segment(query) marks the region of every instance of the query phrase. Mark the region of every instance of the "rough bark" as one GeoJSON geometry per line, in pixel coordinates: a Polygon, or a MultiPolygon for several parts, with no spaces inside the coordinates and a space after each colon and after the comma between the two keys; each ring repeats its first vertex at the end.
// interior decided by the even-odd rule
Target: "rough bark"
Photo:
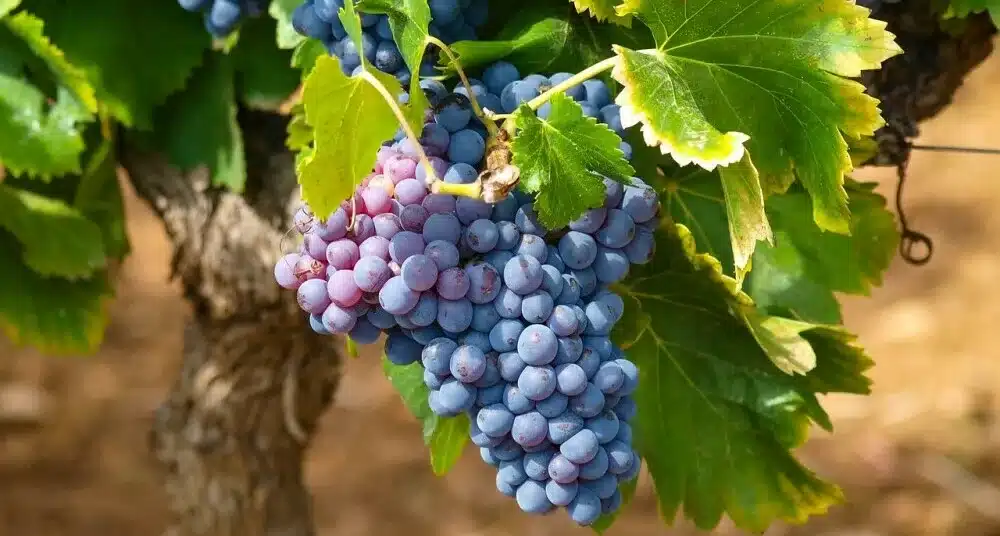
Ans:
{"type": "Polygon", "coordinates": [[[194,310],[185,332],[183,365],[169,395],[158,411],[150,438],[152,452],[164,467],[174,522],[166,533],[175,536],[309,536],[313,534],[310,498],[302,480],[302,462],[317,421],[330,402],[338,379],[339,356],[329,338],[311,333],[295,303],[294,293],[283,292],[273,283],[273,266],[279,257],[291,214],[298,199],[292,156],[283,147],[284,123],[278,118],[245,114],[242,119],[247,146],[249,175],[246,193],[239,195],[210,188],[204,169],[184,176],[159,156],[128,145],[122,147],[123,160],[138,194],[150,204],[163,221],[174,247],[173,267],[194,310]]]}
{"type": "Polygon", "coordinates": [[[946,107],[968,74],[991,54],[996,30],[988,15],[984,13],[970,17],[963,21],[944,21],[934,7],[936,0],[906,0],[896,3],[880,2],[880,7],[872,14],[873,18],[885,21],[904,52],[886,61],[881,69],[866,72],[861,79],[870,94],[880,99],[882,114],[887,124],[875,134],[879,152],[867,163],[875,165],[896,165],[906,160],[909,154],[909,142],[919,135],[918,123],[934,116],[946,107]]]}

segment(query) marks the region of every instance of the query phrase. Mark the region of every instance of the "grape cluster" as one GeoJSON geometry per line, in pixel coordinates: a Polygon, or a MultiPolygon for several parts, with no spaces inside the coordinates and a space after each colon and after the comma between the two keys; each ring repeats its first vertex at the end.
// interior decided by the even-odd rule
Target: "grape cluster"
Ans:
{"type": "MultiPolygon", "coordinates": [[[[393,38],[387,15],[361,14],[362,34],[362,47],[361,51],[347,34],[338,16],[338,11],[343,5],[343,0],[305,0],[293,13],[293,26],[300,35],[323,41],[329,53],[339,58],[344,74],[352,74],[359,69],[362,55],[379,70],[394,75],[404,84],[409,83],[411,75],[393,38]]],[[[429,5],[432,17],[428,32],[447,44],[457,41],[477,39],[476,29],[487,21],[488,9],[488,0],[430,0],[429,5]]],[[[436,59],[433,54],[425,54],[419,76],[433,76],[437,74],[434,66],[436,59]]]]}
{"type": "MultiPolygon", "coordinates": [[[[608,337],[623,313],[624,301],[607,287],[625,277],[631,264],[647,263],[654,250],[653,232],[659,205],[654,191],[637,179],[627,186],[605,178],[605,202],[559,230],[546,229],[538,220],[531,195],[517,191],[497,203],[428,192],[424,167],[418,165],[415,143],[401,134],[380,149],[375,168],[347,201],[322,222],[305,207],[295,215],[295,226],[304,235],[301,249],[278,260],[274,275],[281,287],[297,290],[298,303],[310,316],[310,325],[321,334],[345,333],[361,345],[374,342],[385,331],[385,354],[396,365],[422,364],[431,410],[445,418],[466,412],[472,421],[471,438],[486,462],[497,467],[496,487],[529,513],[543,513],[562,505],[575,522],[586,525],[621,505],[619,483],[636,477],[641,463],[632,446],[633,393],[638,383],[638,369],[608,337]]],[[[486,127],[474,116],[465,86],[450,92],[437,80],[420,82],[432,105],[419,142],[436,174],[446,182],[466,184],[475,181],[485,153],[486,127]]],[[[486,108],[513,94],[511,109],[531,95],[516,88],[523,83],[541,89],[560,76],[521,78],[514,67],[502,62],[488,67],[482,81],[471,80],[471,91],[486,108]]],[[[571,88],[570,94],[612,120],[618,119],[605,84],[597,82],[571,88]]],[[[609,125],[620,132],[620,122],[609,125]]]]}
{"type": "Polygon", "coordinates": [[[244,18],[257,16],[266,10],[271,0],[178,0],[179,5],[186,10],[194,12],[203,12],[205,25],[208,32],[215,37],[220,38],[224,37],[232,32],[244,18]]]}

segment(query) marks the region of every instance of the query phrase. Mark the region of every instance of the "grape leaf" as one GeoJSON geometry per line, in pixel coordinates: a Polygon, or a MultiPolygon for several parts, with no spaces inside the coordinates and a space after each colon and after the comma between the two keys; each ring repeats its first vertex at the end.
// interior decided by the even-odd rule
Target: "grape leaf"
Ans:
{"type": "Polygon", "coordinates": [[[784,232],[777,232],[774,246],[764,244],[759,246],[755,252],[752,262],[753,269],[744,281],[744,289],[753,299],[759,308],[771,314],[779,314],[810,322],[824,324],[841,324],[842,320],[840,305],[830,288],[810,277],[806,272],[802,255],[784,232]]]}
{"type": "Polygon", "coordinates": [[[241,37],[238,45],[230,55],[237,78],[237,86],[240,99],[249,107],[266,110],[277,110],[284,101],[294,92],[300,81],[298,74],[291,66],[292,52],[274,47],[275,22],[267,18],[257,18],[246,21],[240,30],[241,37]]]}
{"type": "Polygon", "coordinates": [[[131,0],[90,0],[85,9],[68,9],[63,0],[32,0],[28,5],[46,24],[46,31],[52,40],[65,54],[69,62],[82,68],[95,89],[98,100],[118,119],[128,127],[150,128],[154,108],[165,101],[168,96],[183,87],[187,78],[202,59],[202,54],[212,43],[198,15],[181,10],[172,2],[135,2],[131,0]]]}
{"type": "Polygon", "coordinates": [[[21,0],[0,0],[0,17],[6,16],[7,14],[16,9],[21,2],[21,0]]]}
{"type": "Polygon", "coordinates": [[[230,57],[217,53],[210,53],[203,64],[193,74],[184,90],[170,97],[166,103],[157,110],[155,121],[155,136],[159,144],[170,158],[171,163],[186,173],[202,165],[207,167],[213,185],[225,187],[233,191],[242,192],[246,178],[246,162],[241,131],[236,117],[237,111],[235,92],[233,85],[233,69],[230,57]]]}
{"type": "Polygon", "coordinates": [[[619,486],[622,498],[621,506],[616,510],[608,514],[602,514],[600,518],[590,526],[597,534],[603,534],[607,529],[611,527],[616,520],[624,511],[634,497],[638,486],[639,476],[633,479],[622,483],[619,486]]]}
{"type": "Polygon", "coordinates": [[[1000,24],[1000,1],[996,0],[951,0],[946,16],[959,17],[966,17],[972,14],[988,11],[995,24],[1000,24]]]}
{"type": "MultiPolygon", "coordinates": [[[[608,57],[613,42],[637,48],[653,46],[648,32],[628,29],[617,25],[598,24],[589,18],[577,15],[572,8],[532,7],[514,15],[493,40],[460,41],[451,45],[452,50],[457,54],[463,67],[467,69],[488,64],[501,59],[512,62],[525,74],[564,71],[576,72],[608,57]]],[[[448,68],[447,58],[442,57],[438,64],[443,68],[448,68]]]]}
{"type": "Polygon", "coordinates": [[[307,38],[296,32],[292,25],[292,15],[294,11],[302,2],[302,0],[271,0],[268,10],[268,14],[277,22],[276,37],[276,42],[279,48],[284,49],[294,49],[307,38]]]}
{"type": "Polygon", "coordinates": [[[718,261],[705,254],[696,254],[692,235],[684,226],[668,224],[657,233],[657,254],[651,263],[637,267],[620,290],[627,301],[626,313],[614,335],[644,373],[636,397],[639,408],[636,424],[637,444],[654,482],[662,515],[669,522],[683,505],[684,515],[702,529],[713,528],[725,513],[741,528],[761,532],[776,520],[802,522],[811,514],[821,513],[843,497],[838,488],[823,481],[799,463],[788,451],[804,442],[812,422],[829,429],[830,420],[817,401],[817,393],[866,391],[869,382],[863,375],[871,363],[846,333],[832,327],[816,326],[802,332],[816,354],[817,366],[806,375],[788,375],[777,369],[757,343],[744,317],[754,304],[736,289],[736,281],[722,275],[718,261]]]}
{"type": "Polygon", "coordinates": [[[623,16],[618,14],[616,8],[623,2],[620,0],[571,0],[576,8],[578,13],[583,13],[588,10],[591,15],[599,21],[608,21],[628,27],[632,21],[632,17],[629,13],[623,16]]]}
{"type": "Polygon", "coordinates": [[[329,55],[324,45],[316,40],[311,39],[303,41],[293,52],[292,59],[292,66],[301,70],[301,78],[304,82],[315,66],[317,60],[321,57],[329,55]]]}
{"type": "Polygon", "coordinates": [[[423,382],[423,368],[419,363],[403,366],[393,364],[383,355],[383,370],[390,382],[399,393],[405,405],[412,414],[423,423],[423,438],[430,451],[432,469],[436,475],[442,475],[448,472],[458,460],[469,438],[468,432],[470,424],[466,415],[450,418],[441,418],[431,411],[428,402],[429,390],[423,382]]]}
{"type": "Polygon", "coordinates": [[[3,20],[4,25],[24,42],[38,58],[42,60],[48,67],[52,76],[57,84],[68,89],[82,106],[91,113],[97,113],[97,103],[94,90],[89,83],[84,72],[67,61],[62,51],[57,48],[44,34],[43,21],[25,12],[21,12],[3,20]]]}
{"type": "Polygon", "coordinates": [[[89,119],[90,115],[65,88],[59,88],[56,103],[50,107],[46,102],[46,96],[27,82],[19,72],[11,70],[4,53],[0,50],[0,161],[8,172],[17,175],[26,173],[47,179],[51,176],[80,171],[80,156],[84,149],[84,144],[78,124],[89,119]]]}
{"type": "Polygon", "coordinates": [[[313,130],[306,122],[304,113],[301,104],[293,105],[290,115],[291,117],[286,128],[287,135],[286,140],[286,145],[289,149],[300,151],[310,146],[313,141],[313,130]]]}
{"type": "Polygon", "coordinates": [[[781,370],[787,374],[805,374],[812,370],[816,367],[817,357],[812,347],[802,334],[815,326],[809,323],[778,316],[770,316],[762,314],[756,309],[744,308],[743,315],[752,335],[774,364],[781,370]]]}
{"type": "Polygon", "coordinates": [[[21,246],[13,236],[0,229],[0,329],[13,343],[31,345],[48,354],[88,353],[96,350],[102,339],[107,322],[106,307],[113,293],[105,272],[96,272],[88,279],[72,281],[57,277],[43,277],[21,262],[23,254],[21,246]]]}
{"type": "Polygon", "coordinates": [[[117,162],[114,139],[109,137],[102,140],[90,157],[77,186],[72,205],[90,221],[97,225],[100,230],[105,255],[110,258],[120,260],[130,252],[130,245],[127,232],[123,198],[117,172],[117,162]]]}
{"type": "Polygon", "coordinates": [[[581,106],[560,92],[550,99],[551,111],[548,119],[541,119],[524,103],[516,111],[514,117],[518,132],[512,143],[513,162],[520,170],[520,184],[526,191],[537,194],[535,205],[540,221],[549,228],[561,228],[589,209],[602,205],[605,195],[602,175],[620,181],[629,180],[634,171],[619,148],[621,139],[605,125],[583,115],[581,106]]]}
{"type": "Polygon", "coordinates": [[[858,77],[863,69],[877,68],[883,60],[900,52],[884,22],[867,19],[868,10],[842,0],[757,0],[662,2],[654,0],[627,0],[618,13],[634,14],[649,27],[659,48],[642,51],[615,46],[618,62],[611,74],[626,87],[615,100],[622,105],[622,125],[627,127],[641,122],[645,140],[684,165],[693,162],[709,170],[739,161],[748,150],[759,173],[766,194],[784,189],[796,175],[814,199],[814,219],[823,229],[847,234],[849,215],[842,177],[852,169],[846,138],[869,135],[882,124],[875,99],[864,94],[863,85],[843,77],[858,77]]]}
{"type": "MultiPolygon", "coordinates": [[[[317,214],[329,214],[338,208],[341,202],[352,195],[355,185],[372,171],[377,151],[384,141],[392,138],[398,127],[395,115],[376,88],[364,77],[348,77],[343,73],[336,57],[324,56],[319,58],[306,81],[303,93],[303,101],[307,123],[314,128],[314,152],[302,160],[299,170],[299,182],[302,188],[302,197],[317,214]]],[[[398,94],[401,88],[393,76],[374,71],[367,74],[374,77],[385,87],[398,94]]]]}
{"type": "Polygon", "coordinates": [[[0,226],[20,241],[23,247],[23,263],[41,276],[58,276],[73,279],[91,276],[106,266],[106,257],[100,228],[75,209],[62,201],[0,183],[0,226]]]}
{"type": "MultiPolygon", "coordinates": [[[[357,6],[363,11],[387,15],[393,38],[407,66],[411,73],[419,73],[428,37],[428,31],[431,15],[427,0],[362,0],[357,6]]],[[[429,105],[426,94],[420,89],[420,76],[411,76],[408,107],[406,108],[408,121],[418,134],[422,131],[424,112],[429,105]]]]}

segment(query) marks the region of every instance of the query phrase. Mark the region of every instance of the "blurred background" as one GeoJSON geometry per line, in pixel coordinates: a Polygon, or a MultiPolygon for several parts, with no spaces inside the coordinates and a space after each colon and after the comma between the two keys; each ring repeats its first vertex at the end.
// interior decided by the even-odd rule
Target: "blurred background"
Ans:
{"type": "MultiPolygon", "coordinates": [[[[800,453],[808,466],[844,487],[848,502],[800,527],[774,526],[767,535],[851,536],[1000,535],[1000,347],[996,340],[1000,307],[1000,156],[915,152],[903,205],[913,226],[935,239],[935,256],[927,266],[913,267],[896,258],[882,287],[870,297],[845,300],[846,321],[875,359],[873,397],[830,397],[825,401],[837,428],[833,437],[819,430],[800,453]]],[[[158,470],[146,451],[152,411],[160,403],[179,365],[183,321],[188,312],[177,285],[168,282],[169,245],[162,228],[146,206],[132,196],[126,199],[133,253],[123,265],[106,341],[96,357],[53,359],[0,341],[0,535],[35,536],[159,535],[167,516],[158,470]]],[[[468,536],[592,534],[559,515],[541,518],[524,515],[494,488],[494,474],[471,449],[453,472],[442,478],[432,476],[417,426],[382,375],[375,345],[349,364],[333,406],[324,419],[305,471],[314,495],[319,536],[346,535],[468,536]]],[[[925,124],[919,143],[1000,147],[1000,53],[977,69],[941,116],[925,124]]],[[[686,524],[670,531],[659,522],[648,479],[641,481],[637,498],[608,535],[695,534],[686,524]]],[[[879,192],[892,199],[896,183],[894,170],[862,170],[856,177],[880,182],[879,192]]],[[[723,522],[718,534],[738,533],[723,522]]]]}

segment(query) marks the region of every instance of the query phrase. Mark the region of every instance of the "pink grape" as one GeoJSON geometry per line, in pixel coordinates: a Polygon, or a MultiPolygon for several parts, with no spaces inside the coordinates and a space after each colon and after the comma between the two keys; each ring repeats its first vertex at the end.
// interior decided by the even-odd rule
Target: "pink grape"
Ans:
{"type": "Polygon", "coordinates": [[[373,219],[368,215],[366,214],[358,214],[354,221],[354,227],[347,235],[356,243],[361,243],[368,238],[376,235],[373,219]]]}
{"type": "Polygon", "coordinates": [[[361,291],[366,292],[378,292],[384,284],[393,274],[386,261],[380,257],[370,256],[363,256],[354,267],[353,273],[354,281],[361,291]]]}
{"type": "Polygon", "coordinates": [[[425,223],[429,216],[428,211],[419,204],[412,204],[404,207],[399,217],[404,230],[415,232],[421,232],[425,223]]]}
{"type": "Polygon", "coordinates": [[[395,190],[395,194],[400,203],[404,205],[420,204],[428,193],[423,183],[415,179],[405,179],[397,184],[395,190]]]}
{"type": "Polygon", "coordinates": [[[342,208],[339,208],[333,212],[325,222],[319,223],[313,227],[315,233],[323,240],[327,242],[333,241],[342,238],[347,234],[348,216],[348,212],[342,208]]]}
{"type": "Polygon", "coordinates": [[[314,216],[308,212],[306,208],[299,208],[296,212],[293,218],[294,224],[299,233],[306,233],[313,227],[315,220],[314,216]]]}
{"type": "Polygon", "coordinates": [[[367,186],[371,188],[382,188],[390,196],[394,195],[395,183],[387,176],[379,174],[372,177],[367,186]]]}
{"type": "Polygon", "coordinates": [[[361,298],[361,290],[355,282],[353,270],[339,270],[331,276],[327,283],[327,290],[333,303],[341,307],[350,307],[358,303],[361,298]]]}
{"type": "Polygon", "coordinates": [[[391,180],[395,185],[403,180],[413,178],[417,167],[417,160],[400,155],[387,160],[384,166],[384,172],[391,180]]]}
{"type": "Polygon", "coordinates": [[[293,253],[285,255],[279,259],[275,265],[274,272],[274,276],[277,283],[283,288],[291,290],[295,290],[304,282],[295,275],[295,267],[299,260],[299,255],[293,253]]]}
{"type": "Polygon", "coordinates": [[[403,229],[399,218],[395,214],[389,213],[376,215],[373,219],[377,236],[390,239],[403,229]]]}
{"type": "Polygon", "coordinates": [[[321,238],[317,234],[307,233],[303,239],[303,246],[306,252],[311,256],[315,258],[324,258],[326,255],[326,251],[328,243],[321,238]]]}
{"type": "Polygon", "coordinates": [[[331,300],[328,294],[326,283],[320,279],[313,279],[305,282],[297,289],[297,302],[303,311],[313,314],[321,315],[330,304],[331,300]]]}
{"type": "Polygon", "coordinates": [[[387,238],[380,236],[373,236],[363,241],[359,247],[359,254],[361,258],[368,257],[378,257],[385,261],[390,261],[389,249],[390,243],[387,238]]]}
{"type": "Polygon", "coordinates": [[[325,328],[333,333],[346,333],[352,329],[356,323],[356,318],[351,311],[340,307],[334,303],[327,307],[322,316],[322,322],[325,328]]]}
{"type": "Polygon", "coordinates": [[[321,277],[325,271],[325,265],[320,261],[306,254],[300,255],[293,269],[295,277],[302,281],[321,277]]]}
{"type": "Polygon", "coordinates": [[[326,250],[326,257],[328,262],[331,266],[335,266],[338,270],[351,268],[360,258],[358,245],[354,242],[348,239],[341,239],[329,244],[326,250]]]}
{"type": "Polygon", "coordinates": [[[373,187],[367,187],[362,190],[361,194],[366,208],[365,212],[369,215],[373,216],[391,211],[391,197],[383,188],[373,187]]]}

